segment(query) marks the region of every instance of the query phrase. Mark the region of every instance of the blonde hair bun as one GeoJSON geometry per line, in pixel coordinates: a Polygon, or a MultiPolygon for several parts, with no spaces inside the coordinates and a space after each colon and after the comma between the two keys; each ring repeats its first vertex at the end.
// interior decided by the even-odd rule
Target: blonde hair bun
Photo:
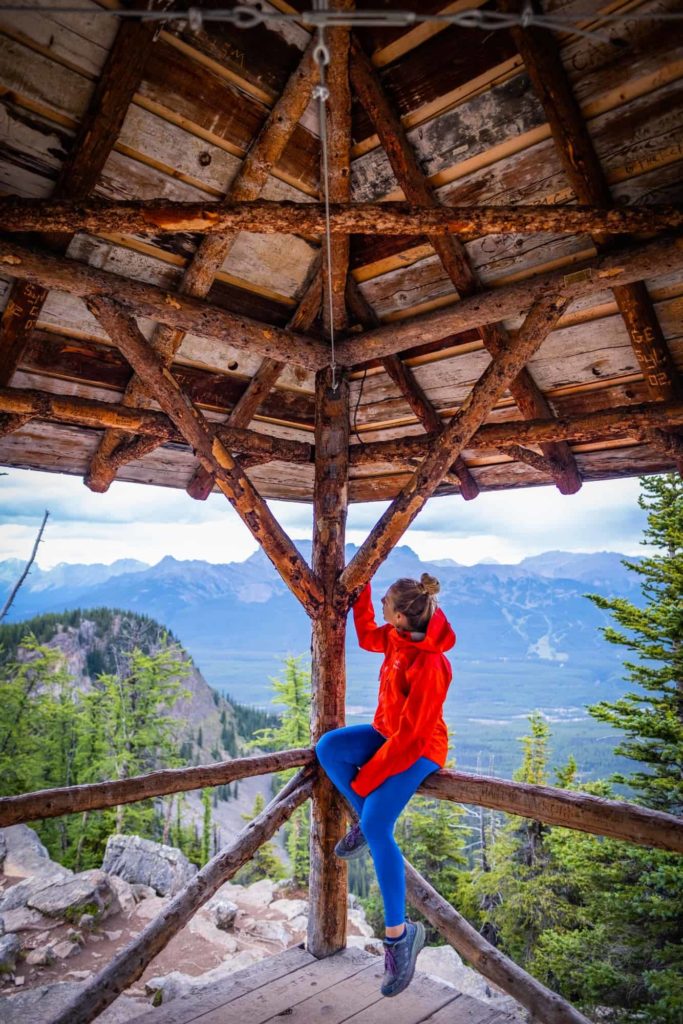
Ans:
{"type": "Polygon", "coordinates": [[[441,588],[438,580],[434,577],[427,573],[423,573],[420,578],[420,584],[426,594],[431,595],[435,595],[439,593],[441,588]]]}

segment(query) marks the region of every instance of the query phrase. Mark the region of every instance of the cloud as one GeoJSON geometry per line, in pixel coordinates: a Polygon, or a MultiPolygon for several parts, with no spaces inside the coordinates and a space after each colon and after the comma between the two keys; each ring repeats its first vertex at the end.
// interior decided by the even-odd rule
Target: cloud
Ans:
{"type": "MultiPolygon", "coordinates": [[[[44,508],[52,513],[38,560],[43,569],[62,562],[111,562],[120,558],[134,558],[152,564],[169,554],[179,559],[197,559],[215,562],[244,560],[256,549],[256,542],[223,496],[214,494],[205,502],[195,502],[180,490],[116,482],[105,495],[92,494],[77,477],[12,469],[0,482],[0,558],[28,558],[44,508]]],[[[563,496],[553,486],[483,494],[469,503],[456,496],[431,500],[402,540],[425,559],[450,558],[468,564],[490,557],[508,563],[551,549],[574,551],[614,550],[627,554],[645,553],[639,543],[647,516],[637,505],[639,486],[636,478],[585,484],[577,495],[563,496]]],[[[270,507],[292,539],[311,539],[312,507],[307,504],[272,500],[270,507]]],[[[386,508],[388,503],[369,503],[350,506],[347,527],[348,541],[360,544],[386,508]]]]}

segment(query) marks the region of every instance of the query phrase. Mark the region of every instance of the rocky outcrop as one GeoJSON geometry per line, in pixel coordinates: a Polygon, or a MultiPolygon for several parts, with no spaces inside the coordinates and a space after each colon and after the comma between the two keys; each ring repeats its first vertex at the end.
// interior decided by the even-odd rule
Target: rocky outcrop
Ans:
{"type": "Polygon", "coordinates": [[[60,878],[52,881],[50,885],[42,888],[27,899],[26,904],[29,908],[36,910],[48,917],[56,917],[75,922],[84,914],[89,914],[100,920],[120,909],[115,890],[107,874],[99,869],[93,869],[67,878],[60,878]]]}
{"type": "Polygon", "coordinates": [[[14,877],[23,878],[32,877],[44,870],[50,869],[53,864],[46,849],[33,829],[23,824],[6,827],[0,831],[0,865],[4,874],[14,877]]]}
{"type": "Polygon", "coordinates": [[[21,950],[21,945],[17,935],[10,933],[0,937],[0,977],[4,974],[10,974],[14,971],[15,965],[21,950]]]}
{"type": "Polygon", "coordinates": [[[121,878],[130,883],[145,885],[151,887],[159,896],[172,896],[182,889],[197,872],[197,868],[191,864],[180,850],[135,836],[116,835],[109,837],[102,866],[103,871],[121,878]]]}

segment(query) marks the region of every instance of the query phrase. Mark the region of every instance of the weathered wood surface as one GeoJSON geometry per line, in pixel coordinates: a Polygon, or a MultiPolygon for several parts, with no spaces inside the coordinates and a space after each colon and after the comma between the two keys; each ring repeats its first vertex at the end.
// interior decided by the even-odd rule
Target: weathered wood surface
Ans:
{"type": "MultiPolygon", "coordinates": [[[[264,123],[230,187],[229,195],[232,202],[253,200],[259,195],[266,183],[270,169],[282,153],[297,121],[307,106],[313,81],[312,46],[309,46],[299,66],[264,123]]],[[[207,296],[217,274],[234,246],[238,232],[230,231],[204,238],[184,272],[179,288],[181,293],[203,298],[207,296]]],[[[128,448],[122,448],[120,435],[112,431],[104,434],[84,481],[93,490],[100,492],[107,490],[121,465],[153,448],[152,442],[143,442],[128,448]]],[[[166,367],[170,366],[176,353],[182,344],[184,332],[158,324],[150,342],[166,367]]],[[[144,403],[149,397],[144,385],[134,377],[127,386],[123,401],[133,407],[144,403]]]]}
{"type": "Polygon", "coordinates": [[[565,296],[547,295],[532,306],[513,344],[495,357],[486,369],[463,405],[434,443],[429,453],[380,519],[342,574],[339,585],[342,596],[351,603],[397,542],[437,487],[455,458],[461,454],[468,440],[483,422],[497,401],[550,331],[568,304],[565,296]]]}
{"type": "MultiPolygon", "coordinates": [[[[359,1024],[466,1024],[510,1024],[510,1017],[473,998],[461,994],[449,984],[417,971],[409,988],[400,1000],[388,1000],[379,995],[384,961],[363,949],[348,948],[318,960],[298,946],[273,955],[199,994],[175,1000],[164,1009],[164,1024],[242,1024],[246,1019],[252,1024],[275,1024],[285,1017],[293,1024],[340,1024],[350,1019],[359,1024]]],[[[135,1018],[132,1024],[154,1024],[160,1012],[151,1010],[135,1018]]]]}
{"type": "Polygon", "coordinates": [[[73,1002],[59,1013],[53,1024],[89,1024],[123,991],[142,975],[146,967],[181,929],[198,909],[257,851],[310,795],[316,771],[312,766],[307,766],[294,776],[262,811],[235,838],[231,843],[212,859],[140,934],[109,962],[106,968],[84,985],[73,1002]]]}
{"type": "MultiPolygon", "coordinates": [[[[511,33],[522,56],[536,92],[543,106],[568,179],[580,201],[610,206],[611,198],[608,182],[601,166],[585,121],[565,70],[552,32],[538,26],[512,27],[511,33]]],[[[617,289],[614,294],[623,317],[652,398],[666,400],[682,394],[683,386],[666,343],[645,285],[640,281],[617,289]]],[[[520,11],[522,6],[515,0],[502,0],[502,9],[520,11]]],[[[596,245],[602,248],[607,238],[601,232],[592,230],[596,245]]]]}
{"type": "MultiPolygon", "coordinates": [[[[82,476],[99,439],[99,433],[93,430],[32,420],[19,430],[0,439],[0,461],[6,466],[82,476]]],[[[608,447],[597,445],[585,450],[572,446],[583,479],[587,481],[609,480],[673,471],[677,467],[671,457],[640,441],[613,440],[608,447]]],[[[121,479],[132,483],[157,485],[185,489],[197,462],[185,446],[181,448],[171,445],[162,447],[121,469],[121,479]]],[[[268,498],[310,502],[313,491],[313,465],[274,462],[264,466],[257,466],[247,469],[247,474],[262,496],[268,498]]],[[[470,469],[482,492],[548,485],[553,482],[521,463],[506,460],[497,452],[486,454],[480,465],[472,465],[479,452],[466,449],[470,469]]],[[[378,474],[363,467],[352,467],[349,483],[349,502],[392,501],[413,474],[390,466],[378,474]]],[[[458,494],[458,487],[445,482],[433,492],[436,497],[458,494]]]]}
{"type": "Polygon", "coordinates": [[[311,747],[284,751],[179,769],[166,769],[127,779],[38,791],[27,794],[0,798],[0,827],[125,804],[178,792],[184,792],[222,784],[240,779],[307,765],[315,761],[315,755],[311,747]]]}
{"type": "MultiPolygon", "coordinates": [[[[226,422],[229,427],[247,427],[285,369],[285,363],[266,358],[250,381],[232,410],[226,422]]],[[[289,330],[304,332],[310,329],[319,311],[322,291],[322,275],[317,270],[288,325],[289,330]]],[[[208,473],[200,463],[187,486],[188,494],[197,500],[206,500],[214,487],[215,481],[213,475],[208,473]]]]}
{"type": "Polygon", "coordinates": [[[238,317],[206,302],[188,296],[166,292],[159,288],[83,265],[74,260],[54,257],[47,253],[6,242],[0,242],[0,268],[21,279],[39,283],[85,298],[100,295],[113,295],[137,314],[155,319],[172,327],[221,339],[227,332],[234,344],[252,349],[264,356],[292,361],[311,369],[319,368],[328,362],[327,348],[313,339],[307,339],[281,329],[258,323],[246,317],[238,317]]]}
{"type": "Polygon", "coordinates": [[[405,860],[407,898],[430,921],[458,952],[470,962],[479,972],[520,1003],[537,1019],[547,1024],[592,1024],[589,1020],[560,996],[544,986],[488,942],[449,904],[438,893],[409,862],[405,860]]]}
{"type": "MultiPolygon", "coordinates": [[[[326,228],[324,204],[231,199],[225,202],[188,203],[159,200],[119,201],[95,198],[84,201],[28,199],[0,197],[0,216],[5,231],[104,232],[151,233],[189,231],[212,235],[230,231],[248,231],[266,233],[322,234],[326,228]]],[[[520,233],[549,232],[572,234],[590,232],[608,234],[639,233],[659,233],[683,226],[683,205],[633,206],[607,210],[589,206],[536,205],[532,206],[450,207],[421,208],[401,203],[335,203],[330,205],[331,229],[336,234],[423,235],[446,236],[452,232],[465,237],[477,237],[482,234],[515,232],[520,233]]]]}

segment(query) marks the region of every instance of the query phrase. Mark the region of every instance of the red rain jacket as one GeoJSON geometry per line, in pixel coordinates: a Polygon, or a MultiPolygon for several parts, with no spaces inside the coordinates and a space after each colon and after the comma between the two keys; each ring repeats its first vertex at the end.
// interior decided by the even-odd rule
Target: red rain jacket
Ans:
{"type": "Polygon", "coordinates": [[[424,756],[444,767],[448,749],[448,736],[442,710],[452,676],[450,663],[443,653],[454,646],[456,637],[442,610],[438,608],[429,622],[425,638],[421,641],[416,641],[389,624],[377,627],[371,596],[371,587],[366,585],[353,607],[354,620],[360,646],[366,650],[385,653],[381,668],[378,705],[372,724],[386,739],[386,743],[360,768],[350,786],[359,796],[366,796],[390,776],[404,771],[424,756]]]}

